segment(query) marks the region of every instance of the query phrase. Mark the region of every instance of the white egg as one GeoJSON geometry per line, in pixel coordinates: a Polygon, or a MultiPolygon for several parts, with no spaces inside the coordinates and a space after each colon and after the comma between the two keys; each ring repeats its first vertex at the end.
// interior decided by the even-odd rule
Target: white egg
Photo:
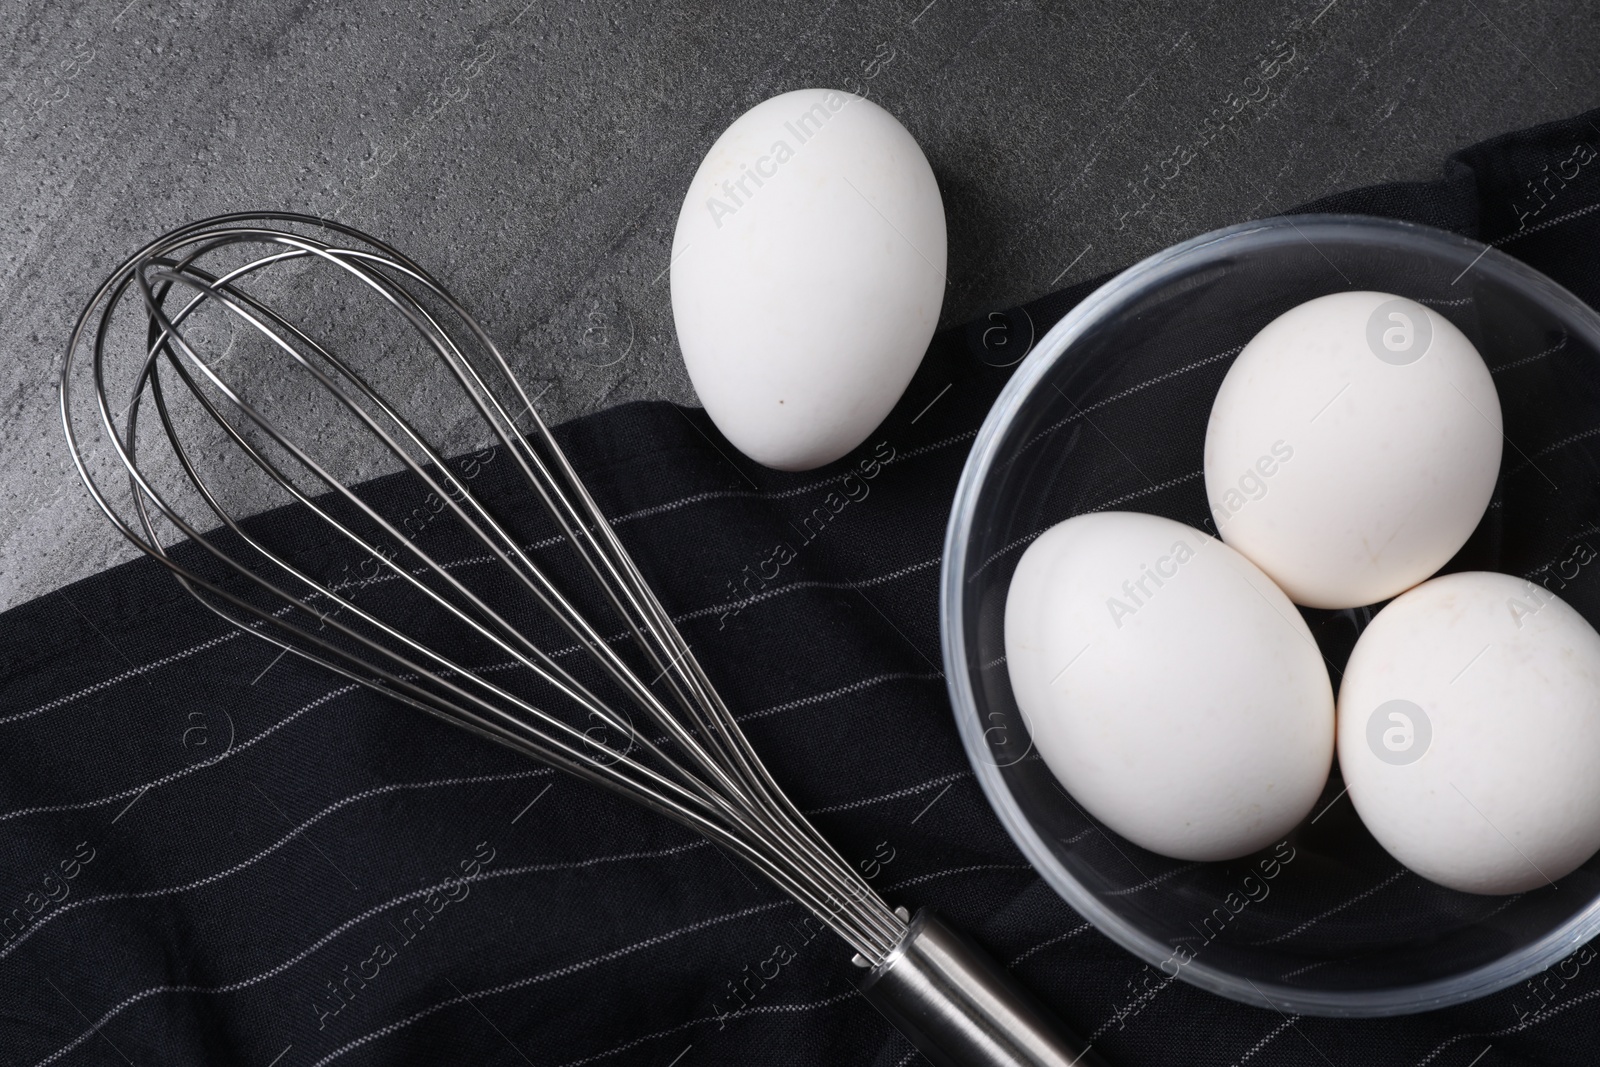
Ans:
{"type": "Polygon", "coordinates": [[[1220,536],[1262,568],[1297,603],[1320,608],[1348,608],[1384,600],[1429,577],[1453,556],[1473,532],[1489,503],[1498,474],[1502,446],[1501,411],[1491,375],[1471,342],[1448,320],[1413,301],[1378,292],[1345,292],[1302,303],[1268,324],[1246,345],[1224,379],[1212,408],[1206,436],[1204,467],[1208,498],[1220,536]]]}
{"type": "Polygon", "coordinates": [[[863,442],[894,406],[912,377],[937,325],[945,282],[947,246],[943,205],[932,170],[914,139],[888,112],[868,100],[838,90],[812,89],[786,93],[757,105],[736,120],[712,146],[692,181],[677,223],[670,267],[673,318],[686,366],[700,400],[719,429],[742,453],[767,466],[788,470],[811,469],[839,458],[863,442]]]}
{"type": "Polygon", "coordinates": [[[1152,851],[1186,860],[1221,860],[1244,855],[1279,840],[1307,814],[1327,781],[1333,750],[1333,695],[1325,666],[1306,624],[1290,601],[1257,567],[1226,545],[1187,525],[1150,515],[1110,512],[1073,517],[1044,533],[1025,552],[1008,588],[1004,633],[1008,669],[1016,701],[1042,758],[1078,804],[1124,837],[1152,851]]]}
{"type": "Polygon", "coordinates": [[[1473,572],[1436,577],[1399,597],[1381,611],[1360,637],[1343,676],[1338,706],[1338,756],[1350,798],[1367,829],[1399,862],[1433,882],[1470,893],[1505,894],[1539,888],[1570,873],[1600,849],[1600,637],[1581,615],[1542,586],[1504,574],[1473,572]]]}

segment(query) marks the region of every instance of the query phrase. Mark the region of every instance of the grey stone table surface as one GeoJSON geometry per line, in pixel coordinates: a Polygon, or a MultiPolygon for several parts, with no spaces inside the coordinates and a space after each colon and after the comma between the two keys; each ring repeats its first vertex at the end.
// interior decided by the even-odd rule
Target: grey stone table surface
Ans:
{"type": "Polygon", "coordinates": [[[1600,102],[1600,4],[1476,0],[1146,0],[1134,3],[962,3],[957,0],[797,0],[779,5],[592,0],[431,4],[415,0],[0,0],[0,480],[0,609],[42,595],[132,555],[87,500],[61,443],[55,388],[65,337],[84,300],[118,260],[156,234],[185,221],[238,209],[288,209],[330,216],[392,241],[443,278],[543,391],[542,412],[553,422],[637,398],[695,402],[674,338],[665,269],[684,190],[702,155],[730,120],[767,96],[810,85],[859,89],[894,113],[921,143],[941,184],[950,230],[946,325],[1100,274],[1194,234],[1360,184],[1432,177],[1449,151],[1500,132],[1576,113],[1600,102]],[[1229,116],[1226,136],[1208,134],[1217,116],[1229,116]]]}

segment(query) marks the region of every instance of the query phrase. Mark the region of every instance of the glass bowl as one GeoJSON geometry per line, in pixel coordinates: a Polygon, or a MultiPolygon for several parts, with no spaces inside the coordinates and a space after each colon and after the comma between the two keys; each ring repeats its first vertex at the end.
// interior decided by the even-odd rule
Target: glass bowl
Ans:
{"type": "MultiPolygon", "coordinates": [[[[1445,570],[1499,570],[1540,580],[1593,623],[1600,623],[1600,577],[1577,566],[1600,553],[1600,441],[1600,316],[1539,272],[1476,241],[1415,225],[1353,216],[1297,216],[1243,224],[1190,240],[1131,267],[1088,297],[1043,337],[1006,386],[978,434],[962,475],[947,531],[941,579],[941,628],[949,689],[965,747],[983,790],[1011,836],[1047,883],[1103,933],[1162,973],[1241,1002],[1318,1015],[1381,1016],[1429,1010],[1483,996],[1546,969],[1600,931],[1600,857],[1551,886],[1512,897],[1478,896],[1447,890],[1405,870],[1367,834],[1344,793],[1337,766],[1320,801],[1281,846],[1234,862],[1183,863],[1145,851],[1091,818],[1065,793],[1034,750],[1013,697],[1004,660],[1003,611],[1009,579],[1027,543],[1048,527],[1077,514],[1110,509],[1151,512],[1204,529],[1211,528],[1200,465],[1212,398],[1239,348],[1270,320],[1299,303],[1332,292],[1367,289],[1407,296],[1456,324],[1482,352],[1500,392],[1507,443],[1494,499],[1473,537],[1445,570]]],[[[1329,661],[1339,668],[1377,606],[1339,611],[1301,609],[1329,661]]]]}

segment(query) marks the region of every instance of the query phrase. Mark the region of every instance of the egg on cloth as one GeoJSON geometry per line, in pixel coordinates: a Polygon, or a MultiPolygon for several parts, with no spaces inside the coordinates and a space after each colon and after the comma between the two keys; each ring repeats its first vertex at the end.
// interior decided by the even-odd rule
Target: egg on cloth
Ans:
{"type": "Polygon", "coordinates": [[[1300,613],[1262,571],[1229,546],[1192,527],[1164,518],[1137,513],[1105,512],[1076,516],[1051,528],[1029,545],[1009,585],[1003,624],[1007,666],[1017,706],[1045,763],[1079,806],[1143,848],[1180,859],[1207,861],[1239,857],[1278,841],[1307,814],[1327,782],[1334,744],[1334,695],[1319,651],[1300,613]]]}
{"type": "Polygon", "coordinates": [[[1384,293],[1358,291],[1329,295],[1298,305],[1261,329],[1233,362],[1213,403],[1205,440],[1204,473],[1212,514],[1221,538],[1255,562],[1297,603],[1316,608],[1351,608],[1386,600],[1432,575],[1463,546],[1481,519],[1496,485],[1502,449],[1501,409],[1490,373],[1471,341],[1447,319],[1414,301],[1384,293]]]}
{"type": "Polygon", "coordinates": [[[893,407],[912,378],[937,325],[945,284],[947,241],[943,204],[932,170],[916,142],[895,118],[874,102],[839,90],[809,89],[782,94],[757,105],[735,120],[712,146],[691,182],[676,227],[669,270],[674,324],[689,376],[708,415],[733,445],[758,463],[784,470],[805,470],[834,461],[861,444],[893,407]]]}
{"type": "Polygon", "coordinates": [[[1510,575],[1472,571],[1434,578],[1385,606],[1361,635],[1345,668],[1338,700],[1338,756],[1350,798],[1368,831],[1398,861],[1433,882],[1465,892],[1496,895],[1523,892],[1557,882],[1600,849],[1600,637],[1580,614],[1543,586],[1510,575]]]}

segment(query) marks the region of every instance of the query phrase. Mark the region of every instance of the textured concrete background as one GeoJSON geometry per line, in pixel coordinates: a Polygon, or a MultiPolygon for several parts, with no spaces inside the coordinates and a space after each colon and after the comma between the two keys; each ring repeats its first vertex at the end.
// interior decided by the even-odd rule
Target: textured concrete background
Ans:
{"type": "Polygon", "coordinates": [[[943,188],[951,240],[945,323],[961,321],[1123,265],[1185,237],[1338,190],[1384,180],[1431,177],[1447,152],[1495,133],[1574,113],[1600,101],[1600,6],[1483,0],[1288,0],[963,4],[955,0],[801,0],[773,6],[610,0],[590,3],[210,0],[5,0],[0,30],[0,462],[0,608],[40,595],[130,555],[89,503],[61,447],[54,384],[68,327],[91,290],[124,254],[180,222],[236,209],[280,208],[330,215],[390,240],[434,270],[534,377],[551,422],[642,397],[694,402],[675,346],[664,270],[683,191],[705,149],[734,117],[766,97],[806,85],[860,87],[899,118],[922,144],[943,188]]]}

